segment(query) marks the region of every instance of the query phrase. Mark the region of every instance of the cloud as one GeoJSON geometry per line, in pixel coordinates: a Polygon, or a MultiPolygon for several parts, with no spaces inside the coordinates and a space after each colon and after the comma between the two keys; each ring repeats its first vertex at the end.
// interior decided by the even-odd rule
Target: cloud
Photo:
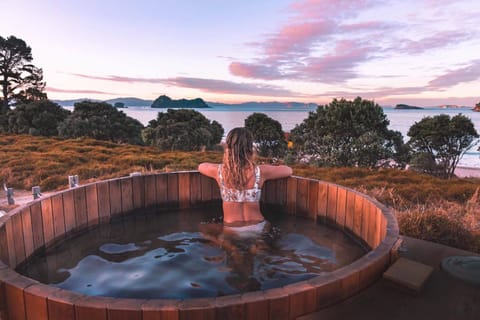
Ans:
{"type": "Polygon", "coordinates": [[[123,82],[132,83],[137,82],[144,83],[159,84],[200,90],[205,92],[221,94],[235,94],[261,96],[284,97],[302,97],[302,95],[283,88],[278,86],[250,83],[243,83],[221,80],[200,78],[188,77],[160,78],[149,78],[127,77],[114,75],[104,76],[100,76],[81,74],[71,74],[76,76],[91,79],[118,82],[123,82]]]}
{"type": "Polygon", "coordinates": [[[403,53],[412,54],[417,54],[439,48],[460,43],[473,37],[469,32],[461,31],[445,31],[443,32],[439,32],[428,37],[426,37],[416,41],[405,39],[402,41],[400,47],[396,47],[395,49],[403,53]]]}
{"type": "Polygon", "coordinates": [[[480,79],[480,59],[471,62],[468,66],[454,70],[450,70],[446,73],[432,80],[428,83],[429,87],[438,89],[443,88],[450,87],[461,83],[473,81],[480,79]]]}
{"type": "Polygon", "coordinates": [[[299,78],[303,77],[309,80],[313,79],[318,81],[327,82],[342,82],[348,79],[356,77],[355,67],[362,62],[370,59],[370,52],[374,52],[374,49],[370,47],[366,47],[353,41],[345,41],[338,42],[334,51],[321,57],[314,57],[306,59],[306,62],[304,67],[297,70],[299,78]]]}
{"type": "Polygon", "coordinates": [[[377,1],[321,0],[307,0],[303,1],[297,1],[290,5],[289,9],[292,13],[291,19],[274,33],[265,35],[265,40],[252,44],[260,48],[261,55],[251,61],[234,61],[229,66],[230,73],[236,76],[248,78],[265,80],[284,79],[298,79],[310,81],[335,82],[342,82],[356,76],[355,68],[359,63],[374,57],[367,52],[374,48],[356,39],[351,40],[338,38],[338,35],[350,32],[369,32],[374,29],[377,33],[378,28],[387,28],[388,24],[377,21],[365,21],[353,23],[344,23],[343,19],[356,17],[360,11],[375,5],[377,1]],[[343,47],[349,47],[347,52],[339,51],[343,47]],[[349,46],[354,43],[355,48],[349,46]]]}
{"type": "Polygon", "coordinates": [[[152,78],[132,77],[128,77],[111,75],[107,76],[98,76],[82,74],[74,73],[70,73],[70,76],[71,75],[84,78],[96,80],[101,80],[118,82],[133,83],[137,82],[144,83],[162,83],[164,79],[160,78],[152,78]]]}
{"type": "Polygon", "coordinates": [[[292,23],[285,26],[277,33],[269,36],[269,37],[264,43],[264,51],[268,60],[281,59],[289,56],[298,57],[309,53],[313,43],[331,34],[335,27],[335,24],[330,20],[323,20],[321,21],[292,23]]]}
{"type": "Polygon", "coordinates": [[[228,81],[199,78],[178,77],[174,78],[165,79],[163,83],[167,85],[197,89],[206,92],[222,94],[234,94],[262,96],[283,97],[301,97],[302,95],[280,87],[271,85],[247,83],[240,83],[228,81]]]}
{"type": "Polygon", "coordinates": [[[63,93],[83,94],[100,94],[111,95],[115,95],[116,93],[107,92],[103,91],[91,90],[85,89],[81,90],[63,89],[52,87],[48,87],[48,86],[44,89],[48,92],[63,93]]]}
{"type": "Polygon", "coordinates": [[[267,80],[276,80],[287,79],[313,81],[329,83],[341,83],[357,76],[356,67],[363,62],[371,59],[375,48],[355,41],[345,40],[336,43],[335,47],[321,56],[305,57],[301,59],[283,63],[279,66],[271,65],[267,65],[268,61],[262,61],[255,63],[232,62],[229,67],[230,72],[234,75],[247,78],[267,80]]]}
{"type": "Polygon", "coordinates": [[[283,76],[278,70],[276,66],[269,66],[261,64],[247,63],[237,62],[233,62],[229,65],[229,69],[232,74],[240,77],[257,79],[268,80],[281,79],[283,76]]]}
{"type": "MultiPolygon", "coordinates": [[[[379,0],[305,0],[293,2],[288,8],[290,18],[277,28],[276,32],[263,35],[262,39],[246,45],[257,47],[258,55],[250,60],[233,60],[228,67],[232,75],[250,79],[269,80],[298,80],[328,83],[343,83],[363,75],[359,74],[359,67],[366,63],[379,59],[384,59],[401,54],[416,55],[458,44],[475,38],[477,32],[460,29],[448,29],[448,16],[438,18],[433,32],[430,27],[432,23],[431,18],[417,12],[411,12],[411,6],[396,4],[399,17],[410,17],[406,19],[399,18],[396,22],[384,21],[385,18],[377,13],[389,9],[390,4],[379,0]],[[410,32],[415,27],[415,33],[410,32]]],[[[414,10],[431,5],[425,0],[417,5],[414,10]]],[[[463,16],[461,10],[457,8],[454,12],[463,16]]],[[[447,0],[442,5],[448,5],[447,0]]]]}

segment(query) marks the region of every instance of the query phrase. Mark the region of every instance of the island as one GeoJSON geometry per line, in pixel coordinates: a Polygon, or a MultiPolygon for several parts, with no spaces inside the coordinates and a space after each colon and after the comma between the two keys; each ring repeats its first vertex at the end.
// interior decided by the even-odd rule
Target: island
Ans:
{"type": "Polygon", "coordinates": [[[479,104],[478,102],[472,110],[478,112],[480,112],[480,101],[479,104]]]}
{"type": "Polygon", "coordinates": [[[115,108],[125,108],[125,104],[122,102],[115,102],[114,105],[115,108]]]}
{"type": "Polygon", "coordinates": [[[155,100],[153,102],[151,106],[153,108],[186,108],[190,109],[195,108],[210,108],[203,99],[199,98],[189,100],[187,99],[182,99],[176,100],[172,99],[165,95],[161,95],[155,100]]]}
{"type": "Polygon", "coordinates": [[[416,106],[412,106],[405,104],[397,104],[394,109],[424,109],[424,108],[416,106]]]}

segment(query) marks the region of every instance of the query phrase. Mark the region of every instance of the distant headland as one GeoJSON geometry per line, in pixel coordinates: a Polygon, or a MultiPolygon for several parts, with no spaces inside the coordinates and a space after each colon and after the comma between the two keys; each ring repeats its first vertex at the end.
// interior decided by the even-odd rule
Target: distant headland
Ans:
{"type": "Polygon", "coordinates": [[[413,106],[405,104],[397,104],[394,109],[424,109],[423,107],[413,106]]]}
{"type": "Polygon", "coordinates": [[[85,98],[66,100],[52,100],[56,103],[65,107],[70,107],[75,105],[75,103],[81,102],[86,100],[90,101],[105,102],[110,104],[119,108],[139,107],[164,108],[213,108],[218,107],[227,108],[231,107],[268,109],[274,107],[278,108],[305,109],[315,109],[319,104],[311,103],[289,102],[280,102],[276,101],[266,102],[259,102],[251,101],[251,102],[235,103],[207,102],[200,98],[192,99],[181,99],[175,100],[165,95],[161,95],[156,100],[149,100],[132,97],[117,98],[106,100],[101,100],[85,98]]]}

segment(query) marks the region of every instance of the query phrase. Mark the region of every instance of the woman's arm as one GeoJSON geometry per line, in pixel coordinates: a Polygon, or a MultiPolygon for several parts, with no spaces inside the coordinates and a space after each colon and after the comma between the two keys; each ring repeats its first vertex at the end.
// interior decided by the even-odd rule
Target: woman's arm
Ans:
{"type": "Polygon", "coordinates": [[[212,178],[217,179],[218,173],[218,164],[210,163],[201,163],[198,167],[198,171],[202,174],[212,178]]]}
{"type": "Polygon", "coordinates": [[[274,179],[283,178],[287,177],[292,175],[293,171],[291,167],[284,165],[272,166],[274,165],[260,165],[261,176],[263,181],[274,179]]]}

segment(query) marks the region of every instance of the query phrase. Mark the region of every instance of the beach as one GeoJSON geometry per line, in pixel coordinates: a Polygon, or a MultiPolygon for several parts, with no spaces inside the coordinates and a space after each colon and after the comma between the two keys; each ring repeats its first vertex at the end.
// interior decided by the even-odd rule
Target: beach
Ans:
{"type": "Polygon", "coordinates": [[[480,168],[464,167],[457,167],[455,170],[455,175],[460,178],[470,178],[468,177],[480,178],[480,168]]]}

